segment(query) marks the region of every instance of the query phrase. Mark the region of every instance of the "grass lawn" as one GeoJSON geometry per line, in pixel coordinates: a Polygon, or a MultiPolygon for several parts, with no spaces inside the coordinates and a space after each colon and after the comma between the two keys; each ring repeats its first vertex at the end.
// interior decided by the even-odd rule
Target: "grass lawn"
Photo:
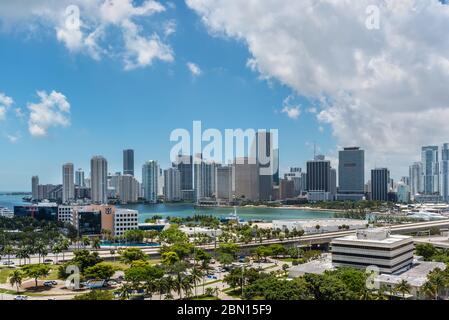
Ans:
{"type": "Polygon", "coordinates": [[[43,280],[58,280],[58,267],[59,266],[55,265],[53,266],[52,266],[48,276],[44,278],[40,279],[43,280]]]}
{"type": "Polygon", "coordinates": [[[14,270],[14,268],[0,268],[0,283],[2,284],[7,282],[9,276],[14,270]]]}

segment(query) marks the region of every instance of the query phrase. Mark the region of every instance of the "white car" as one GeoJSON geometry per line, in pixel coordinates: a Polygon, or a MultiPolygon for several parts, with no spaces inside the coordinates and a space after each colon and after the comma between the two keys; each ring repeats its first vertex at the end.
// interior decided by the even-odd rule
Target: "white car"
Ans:
{"type": "Polygon", "coordinates": [[[16,264],[12,261],[5,261],[4,260],[3,265],[13,265],[16,264]]]}
{"type": "Polygon", "coordinates": [[[14,300],[28,300],[28,297],[23,295],[19,295],[15,297],[14,300]]]}

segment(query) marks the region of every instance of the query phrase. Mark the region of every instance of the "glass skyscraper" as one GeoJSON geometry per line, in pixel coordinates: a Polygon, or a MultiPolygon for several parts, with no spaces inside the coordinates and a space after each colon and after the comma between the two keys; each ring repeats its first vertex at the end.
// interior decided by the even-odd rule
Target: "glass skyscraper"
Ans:
{"type": "Polygon", "coordinates": [[[423,176],[423,190],[424,194],[430,195],[435,194],[439,194],[440,190],[439,179],[440,170],[439,169],[439,165],[438,146],[423,146],[422,149],[422,154],[423,176]]]}

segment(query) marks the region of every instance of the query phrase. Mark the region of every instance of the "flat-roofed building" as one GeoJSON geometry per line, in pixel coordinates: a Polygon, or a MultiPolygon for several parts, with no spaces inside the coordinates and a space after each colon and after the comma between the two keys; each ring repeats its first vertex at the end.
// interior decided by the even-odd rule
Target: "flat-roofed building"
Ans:
{"type": "Polygon", "coordinates": [[[372,228],[374,229],[357,230],[356,234],[354,235],[333,239],[331,243],[332,259],[332,264],[337,267],[352,267],[361,269],[365,269],[369,266],[375,266],[379,268],[379,272],[391,274],[400,270],[405,270],[411,267],[413,260],[413,250],[414,252],[413,238],[409,236],[399,235],[391,235],[389,230],[384,228],[372,228]]]}
{"type": "Polygon", "coordinates": [[[366,220],[348,219],[304,219],[302,220],[273,220],[272,225],[273,230],[279,229],[283,231],[287,230],[292,231],[295,229],[298,231],[304,231],[305,234],[321,233],[326,232],[331,232],[347,230],[353,230],[366,228],[368,222],[366,220]]]}
{"type": "Polygon", "coordinates": [[[139,228],[138,221],[138,211],[129,209],[116,209],[114,216],[114,225],[113,232],[114,236],[121,236],[127,231],[132,230],[136,230],[139,228]]]}

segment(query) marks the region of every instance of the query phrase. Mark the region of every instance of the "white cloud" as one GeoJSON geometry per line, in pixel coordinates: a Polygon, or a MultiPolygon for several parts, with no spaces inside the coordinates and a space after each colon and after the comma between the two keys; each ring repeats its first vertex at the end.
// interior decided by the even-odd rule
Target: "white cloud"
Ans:
{"type": "Polygon", "coordinates": [[[27,107],[30,111],[28,123],[28,128],[31,135],[37,137],[41,137],[46,136],[49,128],[59,126],[66,127],[70,125],[69,112],[70,114],[70,105],[65,96],[61,93],[54,91],[48,94],[44,91],[38,91],[37,94],[40,99],[39,103],[28,103],[27,107]]]}
{"type": "Polygon", "coordinates": [[[12,98],[4,94],[5,93],[0,92],[0,120],[4,120],[5,119],[7,110],[14,102],[12,98]]]}
{"type": "Polygon", "coordinates": [[[289,118],[294,119],[298,119],[300,112],[299,107],[289,107],[285,106],[281,111],[282,113],[286,113],[289,118]]]}
{"type": "MultiPolygon", "coordinates": [[[[162,41],[157,34],[147,22],[147,18],[167,10],[159,1],[147,0],[134,4],[134,0],[44,0],[38,1],[25,0],[16,2],[0,2],[0,24],[4,31],[15,30],[15,27],[34,26],[21,31],[28,32],[32,29],[35,34],[40,34],[41,27],[54,29],[57,40],[64,44],[71,53],[85,53],[97,61],[106,56],[113,58],[118,58],[123,61],[125,69],[129,70],[135,68],[151,66],[154,60],[173,61],[174,57],[170,46],[162,41]]],[[[175,25],[171,23],[160,23],[164,25],[163,35],[167,36],[175,31],[175,25]]]]}
{"type": "Polygon", "coordinates": [[[230,0],[186,0],[187,5],[197,12],[211,34],[234,38],[244,43],[250,52],[249,67],[265,79],[276,79],[294,89],[297,94],[318,102],[317,120],[329,124],[338,146],[359,145],[366,149],[367,160],[388,165],[393,169],[401,169],[403,174],[407,165],[420,156],[420,146],[449,140],[449,91],[446,86],[449,81],[449,39],[446,32],[449,28],[449,6],[441,4],[438,0],[306,0],[299,1],[283,0],[248,1],[230,0]],[[380,8],[380,30],[370,30],[366,28],[366,7],[374,4],[380,8]]]}
{"type": "Polygon", "coordinates": [[[299,105],[295,105],[293,102],[295,97],[293,95],[289,95],[288,97],[284,99],[283,104],[283,106],[281,110],[281,113],[285,113],[290,119],[294,119],[294,120],[298,119],[301,113],[301,109],[300,109],[299,105]]]}
{"type": "Polygon", "coordinates": [[[7,134],[6,136],[8,140],[12,143],[16,143],[20,138],[20,136],[18,135],[7,134]]]}
{"type": "Polygon", "coordinates": [[[189,70],[194,77],[199,76],[202,74],[202,71],[198,65],[192,62],[189,62],[186,64],[189,70]]]}

